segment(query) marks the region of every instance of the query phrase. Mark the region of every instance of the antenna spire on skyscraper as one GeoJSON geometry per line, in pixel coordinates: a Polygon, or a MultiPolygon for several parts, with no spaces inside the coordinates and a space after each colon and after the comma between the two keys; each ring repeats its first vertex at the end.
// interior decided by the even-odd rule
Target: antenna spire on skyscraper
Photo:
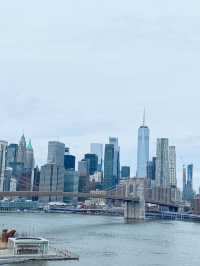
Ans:
{"type": "Polygon", "coordinates": [[[145,125],[145,121],[146,123],[145,119],[146,121],[146,111],[144,107],[143,119],[142,123],[144,127],[145,125]]]}

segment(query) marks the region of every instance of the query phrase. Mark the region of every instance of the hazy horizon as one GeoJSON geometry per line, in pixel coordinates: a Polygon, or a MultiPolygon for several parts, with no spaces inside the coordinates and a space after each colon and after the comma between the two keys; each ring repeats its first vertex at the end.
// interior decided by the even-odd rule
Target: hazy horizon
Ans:
{"type": "Polygon", "coordinates": [[[31,137],[36,157],[36,162],[40,165],[46,162],[47,154],[47,145],[49,140],[58,140],[64,142],[79,159],[90,149],[90,142],[107,143],[109,136],[118,136],[121,149],[121,164],[130,165],[134,176],[136,169],[137,131],[142,122],[143,109],[146,108],[147,117],[146,122],[150,129],[150,150],[151,156],[155,155],[156,143],[156,137],[166,137],[170,139],[170,145],[175,145],[177,150],[178,185],[182,185],[182,164],[194,163],[194,185],[197,190],[200,183],[200,127],[198,123],[199,99],[200,95],[199,84],[200,40],[200,19],[199,14],[200,2],[196,0],[189,1],[183,0],[170,0],[163,2],[157,0],[125,1],[114,0],[106,1],[91,0],[79,1],[49,0],[29,2],[23,0],[13,1],[2,1],[0,12],[0,25],[1,29],[0,42],[0,90],[1,94],[0,115],[1,128],[0,139],[6,140],[10,142],[18,142],[23,132],[26,136],[31,137]]]}

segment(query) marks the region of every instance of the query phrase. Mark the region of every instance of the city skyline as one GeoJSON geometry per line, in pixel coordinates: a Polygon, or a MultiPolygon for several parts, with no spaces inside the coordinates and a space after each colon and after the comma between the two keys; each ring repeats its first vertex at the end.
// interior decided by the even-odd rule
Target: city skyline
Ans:
{"type": "Polygon", "coordinates": [[[143,265],[181,266],[185,265],[196,266],[200,260],[199,250],[200,198],[200,126],[198,122],[200,91],[199,87],[200,43],[200,1],[177,0],[173,1],[147,0],[108,0],[57,0],[28,1],[24,0],[1,1],[0,12],[0,200],[0,265],[18,263],[25,266],[31,264],[52,264],[57,266],[70,260],[81,266],[96,265],[122,266],[143,265]]]}
{"type": "Polygon", "coordinates": [[[25,0],[21,0],[17,3],[13,2],[12,13],[8,2],[4,1],[1,6],[0,15],[0,23],[6,26],[2,32],[0,39],[1,74],[0,81],[1,98],[6,100],[1,102],[0,109],[1,139],[5,139],[11,142],[17,142],[23,132],[32,138],[35,146],[36,157],[42,165],[45,161],[48,140],[58,140],[70,145],[75,154],[82,155],[89,151],[90,142],[106,143],[107,136],[118,136],[121,146],[121,154],[122,164],[131,165],[134,174],[136,169],[137,131],[140,124],[140,119],[144,106],[146,107],[148,125],[151,130],[151,136],[150,145],[152,153],[150,159],[155,153],[155,145],[157,137],[167,137],[177,148],[177,176],[180,183],[182,164],[194,163],[194,178],[197,183],[195,187],[199,186],[200,165],[199,161],[200,139],[200,129],[198,125],[199,89],[198,66],[200,57],[198,31],[198,13],[200,5],[197,1],[192,5],[186,1],[175,1],[173,9],[167,8],[162,2],[156,2],[157,9],[147,2],[145,11],[143,2],[134,3],[129,0],[121,6],[118,1],[110,1],[106,3],[106,9],[103,3],[95,4],[88,0],[84,1],[84,6],[77,6],[75,2],[66,2],[61,0],[61,5],[57,5],[45,0],[41,3],[37,1],[28,5],[25,0]],[[184,12],[177,13],[173,10],[179,10],[180,6],[184,6],[184,12]],[[189,14],[195,14],[195,19],[188,20],[189,14]],[[41,12],[38,13],[38,4],[41,12]]]}
{"type": "MultiPolygon", "coordinates": [[[[72,151],[72,154],[76,156],[77,160],[76,161],[76,169],[78,169],[78,161],[80,161],[85,158],[84,157],[85,154],[89,153],[91,146],[94,142],[90,142],[88,145],[88,150],[87,148],[84,152],[83,149],[80,153],[76,153],[73,149],[73,144],[71,145],[66,145],[64,141],[61,141],[61,143],[65,144],[65,147],[69,147],[70,151],[72,151]]],[[[137,148],[135,156],[136,158],[134,162],[134,167],[126,161],[125,160],[121,160],[123,158],[120,158],[120,162],[121,165],[125,164],[129,166],[130,166],[131,174],[132,177],[136,176],[137,168],[137,148]]],[[[183,177],[182,168],[184,164],[180,164],[176,166],[178,170],[177,173],[177,184],[180,189],[182,189],[182,179],[183,177]],[[179,171],[180,168],[180,173],[179,171]]],[[[150,154],[149,158],[151,158],[151,156],[156,156],[156,141],[160,138],[156,138],[154,145],[150,146],[150,154]],[[155,150],[155,153],[152,152],[155,150]]],[[[199,180],[197,180],[195,174],[195,170],[194,173],[194,177],[193,181],[194,185],[194,189],[195,189],[197,193],[199,190],[199,180]]],[[[38,161],[36,156],[35,165],[36,165],[40,167],[45,164],[46,164],[47,160],[46,161],[47,154],[46,154],[44,158],[43,157],[43,162],[38,161]]],[[[105,144],[109,141],[105,140],[105,142],[101,143],[97,141],[95,141],[95,145],[98,142],[98,144],[102,144],[103,146],[103,151],[105,148],[105,144]]],[[[47,153],[48,150],[48,143],[55,142],[55,140],[49,140],[46,144],[46,148],[45,152],[47,153]]],[[[194,171],[196,167],[196,166],[193,162],[188,160],[189,161],[185,161],[185,164],[190,164],[190,163],[194,164],[194,171]]],[[[27,147],[31,144],[32,147],[31,139],[30,138],[28,143],[27,141],[27,147]]],[[[10,143],[8,140],[4,140],[9,144],[16,143],[12,141],[10,143]]],[[[35,148],[34,150],[34,154],[37,154],[37,150],[35,148]]],[[[33,147],[37,146],[37,143],[33,143],[33,147]]],[[[21,138],[21,140],[24,136],[24,132],[21,138]]],[[[150,139],[150,143],[152,143],[151,138],[150,139]]],[[[16,141],[17,144],[20,141],[16,141]]],[[[136,138],[136,142],[137,144],[137,140],[136,138]]],[[[60,143],[60,138],[59,141],[60,143]]],[[[171,140],[170,143],[171,145],[171,140]]],[[[123,146],[122,149],[123,151],[123,146]]]]}

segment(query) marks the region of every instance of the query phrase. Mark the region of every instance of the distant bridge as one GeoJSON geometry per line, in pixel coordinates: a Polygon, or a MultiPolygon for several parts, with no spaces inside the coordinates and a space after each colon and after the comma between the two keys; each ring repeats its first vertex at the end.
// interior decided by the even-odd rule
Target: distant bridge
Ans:
{"type": "Polygon", "coordinates": [[[90,198],[101,199],[116,201],[121,201],[125,202],[125,206],[124,217],[127,219],[145,219],[145,203],[148,203],[168,207],[176,211],[177,211],[180,206],[178,203],[174,202],[168,197],[167,200],[156,200],[154,199],[146,193],[146,186],[145,179],[139,178],[131,178],[115,188],[110,190],[104,191],[93,191],[89,193],[73,192],[51,191],[26,191],[4,192],[0,192],[0,197],[7,197],[11,198],[18,197],[40,197],[38,198],[47,197],[53,197],[57,198],[66,197],[76,197],[86,199],[90,198]]]}
{"type": "Polygon", "coordinates": [[[123,196],[110,194],[109,191],[101,191],[101,193],[97,192],[86,193],[76,192],[70,192],[54,191],[50,192],[44,191],[16,191],[14,192],[0,192],[0,197],[7,197],[11,198],[16,197],[77,197],[87,199],[87,198],[91,198],[102,199],[111,200],[128,201],[139,202],[140,198],[138,197],[133,197],[129,196],[125,197],[123,196]]]}

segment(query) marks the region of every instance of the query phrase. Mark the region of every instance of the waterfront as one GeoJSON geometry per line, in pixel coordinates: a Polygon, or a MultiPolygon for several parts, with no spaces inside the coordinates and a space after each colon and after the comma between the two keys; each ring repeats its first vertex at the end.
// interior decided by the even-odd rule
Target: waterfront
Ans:
{"type": "Polygon", "coordinates": [[[131,224],[125,224],[122,217],[96,216],[90,216],[67,214],[46,214],[17,213],[13,214],[0,214],[0,226],[16,227],[20,233],[29,232],[36,235],[39,234],[49,239],[55,246],[60,248],[65,247],[80,255],[80,262],[49,262],[38,264],[30,263],[22,264],[25,266],[33,265],[46,266],[63,266],[69,264],[73,264],[79,266],[86,266],[90,265],[99,266],[111,266],[109,265],[119,266],[123,265],[130,266],[134,265],[139,266],[166,266],[170,265],[183,266],[194,266],[199,265],[200,259],[199,249],[200,235],[200,223],[195,223],[172,221],[148,221],[143,223],[131,224]]]}

